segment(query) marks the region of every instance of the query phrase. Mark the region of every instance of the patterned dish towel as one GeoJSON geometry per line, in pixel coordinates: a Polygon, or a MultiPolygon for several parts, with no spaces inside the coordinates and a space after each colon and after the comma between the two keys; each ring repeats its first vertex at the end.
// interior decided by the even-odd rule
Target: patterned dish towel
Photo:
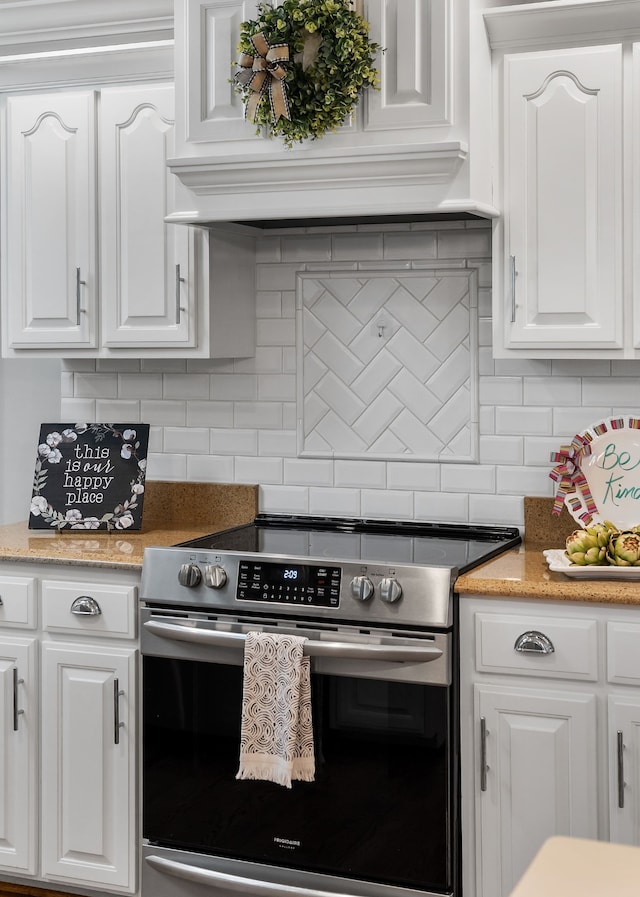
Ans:
{"type": "Polygon", "coordinates": [[[315,768],[312,723],[309,658],[303,655],[303,647],[306,639],[302,637],[251,631],[247,633],[245,641],[240,764],[236,779],[267,780],[291,789],[293,780],[314,781],[315,768]]]}

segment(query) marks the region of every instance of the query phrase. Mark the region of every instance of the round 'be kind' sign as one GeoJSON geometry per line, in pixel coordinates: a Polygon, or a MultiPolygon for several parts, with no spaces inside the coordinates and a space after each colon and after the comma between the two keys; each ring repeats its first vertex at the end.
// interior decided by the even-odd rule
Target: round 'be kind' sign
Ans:
{"type": "Polygon", "coordinates": [[[62,424],[41,424],[36,460],[29,521],[29,529],[141,529],[149,431],[148,424],[62,424]]]}

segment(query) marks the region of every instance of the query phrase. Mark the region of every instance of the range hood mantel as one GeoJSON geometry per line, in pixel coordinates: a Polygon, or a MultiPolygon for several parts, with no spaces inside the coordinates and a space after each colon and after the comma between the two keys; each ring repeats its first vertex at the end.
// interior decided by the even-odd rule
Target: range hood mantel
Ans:
{"type": "Polygon", "coordinates": [[[491,62],[483,19],[476,13],[483,0],[365,0],[363,8],[372,40],[384,49],[376,60],[381,90],[365,90],[352,113],[334,133],[290,147],[245,120],[243,104],[231,85],[230,62],[237,56],[237,37],[243,24],[258,10],[257,0],[175,0],[176,133],[174,156],[167,164],[178,185],[176,203],[167,221],[188,224],[259,221],[263,222],[386,218],[400,215],[403,221],[419,220],[424,215],[497,217],[498,211],[492,206],[491,119],[491,62]]]}

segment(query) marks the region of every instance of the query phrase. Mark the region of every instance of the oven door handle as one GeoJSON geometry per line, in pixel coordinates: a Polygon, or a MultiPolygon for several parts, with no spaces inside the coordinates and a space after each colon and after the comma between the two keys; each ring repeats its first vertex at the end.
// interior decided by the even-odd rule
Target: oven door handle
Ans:
{"type": "MultiPolygon", "coordinates": [[[[427,662],[436,660],[443,656],[443,651],[435,646],[408,646],[308,640],[304,643],[303,653],[310,657],[324,657],[401,662],[427,662]]],[[[146,631],[160,637],[214,647],[244,647],[245,635],[240,633],[199,629],[155,621],[148,621],[143,624],[146,631]]]]}
{"type": "Polygon", "coordinates": [[[251,897],[300,897],[356,897],[352,894],[340,893],[263,881],[202,868],[177,862],[160,857],[152,855],[145,858],[147,864],[158,871],[182,880],[189,881],[205,885],[213,889],[223,889],[227,892],[232,891],[251,897]]]}

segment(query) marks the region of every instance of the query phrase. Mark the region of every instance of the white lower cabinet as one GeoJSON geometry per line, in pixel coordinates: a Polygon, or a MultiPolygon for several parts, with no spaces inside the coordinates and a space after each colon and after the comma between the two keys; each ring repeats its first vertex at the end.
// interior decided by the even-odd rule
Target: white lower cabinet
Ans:
{"type": "Polygon", "coordinates": [[[596,700],[594,695],[500,686],[476,686],[476,701],[480,748],[480,773],[478,841],[482,858],[481,873],[481,894],[508,896],[546,837],[559,834],[591,838],[597,837],[596,769],[596,700]]]}
{"type": "Polygon", "coordinates": [[[95,886],[129,889],[134,874],[135,803],[131,798],[135,773],[131,743],[134,727],[132,690],[135,682],[135,649],[123,650],[87,644],[58,644],[42,642],[42,872],[44,876],[95,886]]]}
{"type": "Polygon", "coordinates": [[[461,752],[464,897],[507,897],[544,841],[555,834],[640,845],[640,623],[637,609],[607,605],[486,599],[460,597],[461,679],[461,752]]]}
{"type": "Polygon", "coordinates": [[[65,885],[87,892],[135,893],[137,880],[137,847],[136,700],[138,653],[135,628],[138,575],[134,572],[75,568],[69,578],[69,567],[11,564],[11,575],[4,576],[0,567],[0,878],[28,876],[30,883],[64,890],[65,885]]]}
{"type": "Polygon", "coordinates": [[[0,869],[33,874],[36,868],[35,836],[38,728],[37,695],[36,639],[7,636],[0,630],[0,869]]]}

